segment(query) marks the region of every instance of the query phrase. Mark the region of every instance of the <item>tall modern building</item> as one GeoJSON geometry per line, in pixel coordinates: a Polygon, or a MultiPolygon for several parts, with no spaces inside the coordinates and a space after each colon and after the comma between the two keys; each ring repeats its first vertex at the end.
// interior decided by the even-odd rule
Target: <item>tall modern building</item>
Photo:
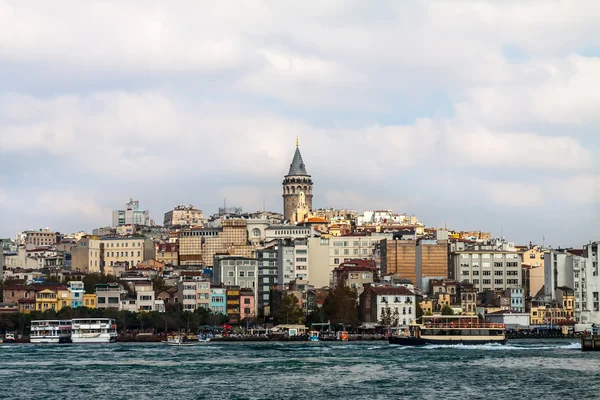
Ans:
{"type": "Polygon", "coordinates": [[[140,210],[139,201],[131,199],[126,203],[125,210],[117,210],[113,211],[112,222],[112,227],[117,227],[125,225],[142,225],[146,226],[150,225],[149,211],[145,210],[140,210]]]}
{"type": "Polygon", "coordinates": [[[313,194],[312,190],[313,184],[311,177],[307,172],[298,145],[298,141],[296,141],[296,149],[288,174],[284,176],[283,187],[284,220],[291,221],[292,217],[298,206],[300,199],[300,193],[304,193],[304,200],[308,209],[312,211],[312,204],[313,194]]]}

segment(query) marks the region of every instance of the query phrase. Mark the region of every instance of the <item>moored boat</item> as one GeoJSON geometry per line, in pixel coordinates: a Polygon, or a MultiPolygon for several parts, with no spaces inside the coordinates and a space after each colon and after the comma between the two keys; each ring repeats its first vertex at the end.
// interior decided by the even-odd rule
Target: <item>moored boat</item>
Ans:
{"type": "Polygon", "coordinates": [[[73,343],[106,343],[115,342],[117,338],[116,323],[114,319],[104,318],[81,318],[81,319],[72,319],[72,333],[71,338],[73,343]]]}
{"type": "Polygon", "coordinates": [[[16,340],[14,334],[12,334],[6,333],[2,341],[2,343],[16,343],[16,340]]]}
{"type": "Polygon", "coordinates": [[[210,342],[210,338],[205,337],[189,338],[184,335],[177,335],[175,336],[169,336],[166,341],[162,342],[167,345],[174,346],[193,346],[203,344],[210,342]]]}
{"type": "Polygon", "coordinates": [[[71,320],[33,320],[31,323],[30,343],[67,343],[71,342],[71,320]]]}
{"type": "Polygon", "coordinates": [[[412,323],[409,327],[397,330],[393,335],[389,336],[389,343],[394,344],[408,346],[417,346],[431,344],[453,345],[456,344],[473,345],[484,344],[505,344],[507,340],[506,335],[506,326],[502,324],[479,322],[478,318],[474,316],[440,316],[422,316],[422,324],[416,323],[412,323]]]}

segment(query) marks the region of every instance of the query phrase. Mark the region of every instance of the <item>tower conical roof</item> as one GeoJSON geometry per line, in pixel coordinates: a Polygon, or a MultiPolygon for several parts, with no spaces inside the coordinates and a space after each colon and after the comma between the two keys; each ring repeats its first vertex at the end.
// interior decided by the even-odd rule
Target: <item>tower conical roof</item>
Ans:
{"type": "Polygon", "coordinates": [[[291,164],[290,165],[290,169],[288,173],[289,176],[296,175],[296,176],[300,176],[304,175],[308,176],[301,154],[298,147],[296,147],[295,153],[291,164]]]}

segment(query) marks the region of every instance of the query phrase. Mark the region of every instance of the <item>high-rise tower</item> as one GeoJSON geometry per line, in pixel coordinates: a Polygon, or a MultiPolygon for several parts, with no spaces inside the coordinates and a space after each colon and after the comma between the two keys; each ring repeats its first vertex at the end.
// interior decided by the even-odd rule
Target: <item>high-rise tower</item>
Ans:
{"type": "Polygon", "coordinates": [[[284,176],[283,187],[283,201],[284,211],[283,215],[285,220],[290,221],[293,214],[296,210],[300,201],[300,193],[304,193],[304,199],[309,210],[312,210],[312,197],[313,199],[312,189],[313,183],[310,176],[307,172],[298,145],[298,140],[296,140],[296,149],[288,174],[284,176]]]}

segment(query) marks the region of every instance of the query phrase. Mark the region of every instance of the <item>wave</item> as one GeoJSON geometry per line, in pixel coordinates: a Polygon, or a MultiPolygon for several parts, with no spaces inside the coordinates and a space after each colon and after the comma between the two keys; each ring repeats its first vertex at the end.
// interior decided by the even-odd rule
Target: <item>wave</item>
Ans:
{"type": "Polygon", "coordinates": [[[558,345],[549,345],[545,346],[520,344],[508,344],[504,345],[500,344],[492,344],[470,345],[459,344],[453,345],[437,345],[431,344],[421,347],[424,349],[436,349],[440,348],[451,349],[478,350],[492,350],[496,351],[501,350],[545,350],[568,349],[581,349],[580,343],[572,342],[573,343],[558,345]]]}

